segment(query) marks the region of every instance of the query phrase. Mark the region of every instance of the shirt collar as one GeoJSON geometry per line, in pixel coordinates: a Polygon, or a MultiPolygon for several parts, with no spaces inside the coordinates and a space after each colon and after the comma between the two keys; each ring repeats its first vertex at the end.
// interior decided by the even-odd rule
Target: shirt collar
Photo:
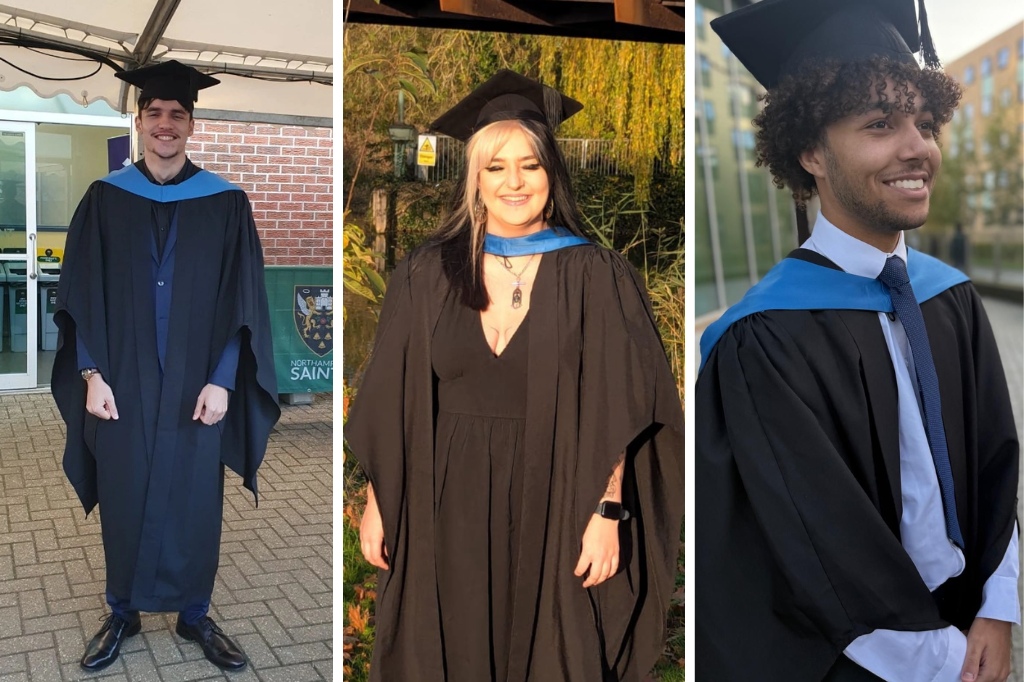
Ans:
{"type": "Polygon", "coordinates": [[[823,213],[819,212],[812,234],[802,246],[821,254],[850,274],[876,279],[881,273],[888,257],[895,255],[907,263],[907,249],[904,238],[904,233],[900,231],[897,245],[893,252],[886,253],[848,234],[830,222],[823,213]]]}

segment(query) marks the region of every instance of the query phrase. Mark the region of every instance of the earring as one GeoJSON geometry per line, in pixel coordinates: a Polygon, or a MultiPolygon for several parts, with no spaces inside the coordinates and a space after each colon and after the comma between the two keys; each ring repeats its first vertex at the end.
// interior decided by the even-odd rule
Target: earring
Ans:
{"type": "Polygon", "coordinates": [[[473,210],[475,222],[479,225],[485,223],[487,218],[487,211],[486,207],[478,195],[473,210]]]}

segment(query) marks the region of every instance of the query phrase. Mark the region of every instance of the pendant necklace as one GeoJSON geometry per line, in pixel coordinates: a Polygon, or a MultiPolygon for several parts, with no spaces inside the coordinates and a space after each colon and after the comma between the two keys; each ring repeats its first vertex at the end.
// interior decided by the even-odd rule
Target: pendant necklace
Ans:
{"type": "MultiPolygon", "coordinates": [[[[507,256],[502,256],[499,261],[506,270],[515,277],[514,288],[512,295],[512,308],[517,309],[521,307],[522,303],[522,295],[521,286],[525,283],[521,280],[523,275],[530,265],[537,253],[533,253],[530,257],[526,264],[517,275],[513,270],[512,265],[507,256]]],[[[499,257],[495,256],[496,260],[499,257]]]]}

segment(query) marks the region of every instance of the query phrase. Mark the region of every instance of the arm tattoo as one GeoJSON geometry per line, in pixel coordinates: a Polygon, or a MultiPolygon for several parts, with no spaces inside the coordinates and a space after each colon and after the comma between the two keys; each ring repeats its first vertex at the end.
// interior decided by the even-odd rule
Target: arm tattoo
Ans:
{"type": "Polygon", "coordinates": [[[620,468],[624,462],[625,456],[625,452],[622,452],[618,457],[609,478],[605,493],[605,495],[615,495],[621,482],[622,474],[620,468]]]}

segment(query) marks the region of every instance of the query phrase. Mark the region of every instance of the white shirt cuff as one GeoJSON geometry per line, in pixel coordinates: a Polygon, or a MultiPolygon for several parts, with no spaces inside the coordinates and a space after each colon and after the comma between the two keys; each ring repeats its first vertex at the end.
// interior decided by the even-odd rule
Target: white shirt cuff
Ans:
{"type": "Polygon", "coordinates": [[[959,682],[967,645],[965,635],[955,627],[950,626],[944,629],[918,632],[883,630],[878,630],[858,638],[847,647],[843,653],[860,666],[889,682],[959,682]]]}
{"type": "Polygon", "coordinates": [[[1017,587],[1019,572],[1018,528],[1016,523],[1002,561],[983,586],[982,604],[976,616],[1008,622],[1019,625],[1021,621],[1020,605],[1017,587]]]}

